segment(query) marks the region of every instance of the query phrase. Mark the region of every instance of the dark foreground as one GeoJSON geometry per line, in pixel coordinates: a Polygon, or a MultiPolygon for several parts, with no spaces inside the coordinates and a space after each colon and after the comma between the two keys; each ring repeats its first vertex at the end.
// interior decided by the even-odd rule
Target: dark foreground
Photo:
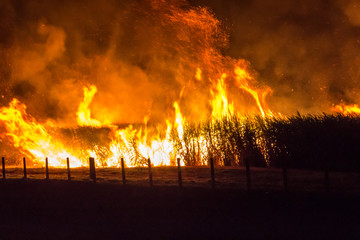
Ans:
{"type": "Polygon", "coordinates": [[[8,180],[0,182],[0,239],[310,239],[360,239],[360,196],[355,194],[344,195],[308,192],[297,193],[269,192],[260,191],[248,193],[240,190],[199,188],[190,187],[182,189],[169,186],[158,187],[126,186],[111,183],[69,182],[58,180],[47,181],[41,180],[8,180]]]}

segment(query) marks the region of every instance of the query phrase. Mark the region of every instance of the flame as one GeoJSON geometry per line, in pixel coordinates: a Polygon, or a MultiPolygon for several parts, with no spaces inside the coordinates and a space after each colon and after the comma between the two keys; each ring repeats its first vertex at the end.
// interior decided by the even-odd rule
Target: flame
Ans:
{"type": "Polygon", "coordinates": [[[175,128],[177,129],[177,133],[178,133],[180,139],[182,139],[183,138],[184,130],[183,124],[185,120],[182,115],[180,109],[179,104],[178,102],[174,102],[175,114],[175,128]]]}
{"type": "Polygon", "coordinates": [[[15,147],[19,148],[24,155],[34,160],[34,165],[43,166],[45,158],[48,157],[50,166],[57,167],[66,167],[66,158],[70,157],[70,163],[72,167],[79,167],[83,165],[79,158],[75,156],[65,149],[64,145],[59,141],[51,136],[51,133],[44,126],[39,123],[32,117],[26,113],[26,106],[14,98],[10,103],[8,107],[2,107],[0,110],[0,119],[6,130],[5,136],[1,137],[6,137],[12,142],[15,147]]]}
{"type": "MultiPolygon", "coordinates": [[[[174,126],[176,128],[180,139],[183,135],[183,120],[178,103],[174,102],[175,113],[175,122],[173,126],[168,119],[166,122],[166,130],[165,137],[161,137],[161,130],[160,128],[156,134],[150,134],[147,125],[147,117],[144,121],[144,129],[137,130],[131,125],[125,129],[113,129],[113,133],[114,137],[110,145],[110,150],[112,155],[107,161],[110,166],[119,166],[119,160],[117,159],[124,158],[127,167],[133,167],[141,165],[146,165],[146,159],[150,158],[154,166],[159,166],[174,165],[176,156],[175,151],[174,144],[171,138],[171,132],[174,126]]],[[[181,161],[180,165],[184,165],[183,159],[181,161]]]]}
{"type": "MultiPolygon", "coordinates": [[[[109,130],[106,140],[96,145],[87,146],[82,150],[76,150],[75,146],[68,147],[63,139],[52,132],[57,127],[51,127],[47,124],[40,124],[32,117],[26,113],[26,106],[15,99],[11,102],[9,108],[1,108],[1,120],[7,131],[3,137],[9,138],[22,153],[32,158],[36,164],[42,164],[43,160],[48,157],[52,166],[66,166],[65,158],[70,157],[72,167],[88,165],[88,156],[95,157],[97,166],[112,167],[120,166],[120,158],[124,158],[127,167],[146,165],[149,157],[154,166],[174,165],[176,157],[181,156],[181,165],[185,164],[184,160],[192,151],[197,163],[206,164],[206,159],[210,145],[209,140],[200,134],[192,136],[186,135],[188,124],[192,119],[182,114],[179,101],[169,100],[173,105],[172,116],[156,126],[148,124],[149,117],[144,117],[144,125],[135,124],[120,128],[111,121],[111,116],[103,116],[100,120],[93,116],[105,115],[98,112],[91,114],[90,106],[97,91],[97,87],[90,84],[83,88],[83,98],[74,116],[77,121],[77,125],[72,127],[88,127],[105,128],[109,130]]],[[[194,101],[196,105],[194,109],[199,110],[206,109],[203,115],[210,118],[212,122],[235,114],[239,115],[235,108],[236,99],[230,99],[227,89],[235,83],[237,87],[244,90],[254,98],[257,107],[263,117],[273,115],[264,101],[271,88],[260,89],[253,87],[255,79],[245,67],[236,60],[222,55],[221,50],[228,42],[228,34],[222,30],[221,23],[207,7],[190,8],[179,8],[174,6],[163,13],[163,19],[159,19],[161,23],[171,27],[181,26],[181,31],[175,31],[175,46],[170,48],[176,53],[185,53],[180,57],[175,69],[170,69],[169,73],[177,73],[174,77],[182,89],[180,96],[181,100],[186,85],[187,89],[192,87],[207,97],[210,91],[210,98],[203,101],[194,101]],[[209,102],[211,107],[211,116],[208,110],[209,102]],[[185,85],[186,80],[192,84],[185,85]],[[186,54],[188,52],[197,54],[186,54]]],[[[89,69],[95,69],[88,76],[105,74],[104,78],[109,79],[110,89],[120,81],[126,89],[120,94],[110,96],[106,93],[102,95],[110,98],[101,100],[102,104],[114,101],[121,96],[125,95],[124,99],[134,100],[137,96],[131,90],[127,95],[127,85],[133,85],[134,81],[140,79],[137,83],[142,83],[149,87],[148,82],[153,81],[155,75],[145,71],[143,67],[128,65],[120,61],[111,53],[115,50],[109,49],[101,67],[90,61],[89,69]],[[116,70],[123,67],[122,71],[116,70]]],[[[166,6],[166,1],[152,1],[154,9],[166,6]]],[[[169,66],[165,63],[154,70],[156,74],[169,66]]],[[[140,91],[136,88],[138,95],[152,91],[140,91]]],[[[114,109],[125,115],[120,108],[114,109]]],[[[66,50],[61,47],[61,52],[66,50]]],[[[96,57],[94,62],[98,62],[96,57]]],[[[174,41],[165,41],[171,43],[174,41]]]]}
{"type": "MultiPolygon", "coordinates": [[[[184,127],[185,119],[180,110],[180,105],[178,101],[173,102],[173,106],[175,111],[174,118],[166,120],[166,129],[158,127],[156,132],[148,130],[148,117],[144,117],[144,125],[140,129],[136,129],[131,125],[124,129],[120,129],[116,126],[103,123],[96,119],[91,118],[91,113],[89,107],[97,91],[95,84],[88,87],[84,87],[84,99],[80,104],[76,114],[79,127],[80,126],[103,127],[110,128],[110,142],[108,146],[95,146],[91,149],[85,149],[84,151],[87,155],[96,158],[96,166],[113,167],[118,167],[120,164],[120,158],[124,158],[127,167],[146,165],[148,157],[154,166],[175,165],[175,159],[178,155],[174,141],[171,136],[172,131],[176,131],[177,137],[180,142],[184,141],[184,127]]],[[[34,163],[42,165],[45,157],[49,158],[51,166],[60,167],[66,166],[65,158],[70,157],[72,167],[83,166],[88,164],[87,160],[80,160],[82,154],[71,149],[67,150],[61,140],[53,137],[46,126],[36,122],[36,120],[27,114],[25,105],[14,99],[8,108],[2,108],[0,119],[5,125],[7,131],[6,136],[11,139],[15,147],[20,148],[22,153],[34,159],[34,163]]],[[[210,104],[212,108],[211,118],[214,120],[233,115],[235,110],[233,103],[229,103],[225,80],[229,77],[224,72],[217,81],[212,83],[210,104]]],[[[261,104],[258,92],[252,89],[247,82],[251,77],[249,73],[239,67],[235,69],[236,79],[239,87],[247,91],[254,97],[263,116],[265,116],[265,112],[261,104]]],[[[196,154],[197,162],[205,164],[205,154],[209,145],[208,141],[202,136],[200,136],[187,143],[189,148],[196,154]]],[[[195,76],[199,81],[202,80],[202,70],[198,68],[195,76]]],[[[267,91],[261,92],[264,101],[267,91]]],[[[180,164],[185,165],[183,157],[180,164]]],[[[180,94],[180,99],[184,91],[184,87],[180,94]]]]}
{"type": "Polygon", "coordinates": [[[97,91],[97,89],[95,85],[91,85],[88,87],[84,87],[83,91],[84,93],[84,98],[82,102],[80,104],[77,113],[77,121],[80,126],[91,126],[98,127],[102,125],[99,120],[93,119],[91,117],[91,113],[89,107],[89,106],[93,99],[97,91]]]}
{"type": "MultiPolygon", "coordinates": [[[[19,148],[24,155],[29,156],[33,159],[35,165],[43,165],[43,160],[48,156],[51,166],[58,167],[66,167],[66,157],[71,158],[71,166],[76,167],[88,165],[87,156],[95,157],[97,166],[110,167],[120,167],[120,158],[124,158],[127,167],[133,167],[147,164],[147,159],[150,158],[154,166],[174,165],[176,163],[175,158],[185,153],[178,153],[171,135],[173,131],[176,131],[177,137],[180,142],[185,141],[184,136],[184,125],[186,121],[180,110],[180,105],[178,101],[173,102],[173,107],[175,111],[174,117],[166,120],[166,130],[159,126],[155,132],[148,129],[148,117],[144,117],[144,125],[139,130],[130,125],[124,129],[121,129],[115,125],[111,125],[103,123],[96,119],[91,118],[91,113],[89,107],[97,90],[96,85],[90,85],[90,87],[84,87],[84,99],[80,104],[76,114],[79,126],[103,127],[111,129],[109,136],[111,140],[108,146],[104,145],[100,146],[96,145],[90,149],[84,149],[85,155],[80,151],[76,151],[73,149],[67,149],[63,143],[61,138],[52,137],[52,133],[49,126],[43,125],[39,123],[32,117],[26,113],[26,106],[15,99],[10,104],[8,108],[2,107],[0,113],[0,119],[5,126],[7,132],[5,135],[11,140],[15,147],[19,148]]],[[[223,117],[232,116],[235,110],[233,103],[229,103],[225,81],[229,75],[223,73],[218,80],[213,82],[210,91],[212,99],[210,101],[212,109],[211,119],[214,121],[223,117]]],[[[187,139],[188,143],[186,151],[191,150],[196,155],[197,163],[206,164],[206,154],[209,144],[203,136],[199,136],[191,140],[187,139]]],[[[258,97],[258,92],[250,88],[246,81],[251,76],[243,69],[237,68],[235,72],[238,83],[241,88],[246,90],[254,97],[263,116],[265,113],[258,97]]],[[[202,78],[202,71],[198,68],[195,77],[200,81],[202,78]]],[[[265,98],[267,91],[262,91],[262,97],[265,98]]],[[[185,165],[184,158],[181,158],[181,165],[185,165]]],[[[185,88],[183,88],[180,95],[182,97],[185,88]]]]}
{"type": "Polygon", "coordinates": [[[125,129],[121,129],[113,128],[112,131],[113,138],[111,143],[110,144],[110,151],[112,155],[109,157],[107,162],[109,167],[110,166],[114,166],[115,167],[120,165],[119,160],[120,158],[124,158],[125,164],[127,167],[131,167],[136,166],[135,162],[136,158],[136,152],[132,151],[134,146],[134,140],[136,135],[136,131],[131,124],[125,129]]]}
{"type": "MultiPolygon", "coordinates": [[[[259,97],[259,95],[258,91],[255,90],[250,87],[248,81],[252,79],[252,77],[245,69],[238,66],[234,70],[236,82],[239,88],[240,88],[246,91],[252,95],[255,100],[258,107],[260,111],[262,116],[264,117],[266,116],[266,112],[265,112],[259,97]]],[[[263,100],[268,93],[270,89],[266,89],[262,94],[263,98],[263,100]]]]}
{"type": "Polygon", "coordinates": [[[137,137],[139,142],[138,150],[141,156],[146,159],[149,158],[151,159],[153,165],[157,166],[170,165],[170,155],[173,150],[172,143],[170,139],[170,132],[171,128],[168,128],[164,139],[161,138],[159,133],[149,137],[149,134],[147,126],[147,118],[145,118],[145,124],[143,137],[140,130],[137,137]]]}
{"type": "Polygon", "coordinates": [[[213,85],[213,89],[209,89],[212,96],[210,103],[212,107],[212,118],[216,119],[220,119],[222,117],[232,115],[234,114],[234,108],[233,103],[229,104],[227,95],[226,86],[224,82],[227,76],[226,74],[222,74],[221,78],[219,79],[215,85],[213,85]]]}
{"type": "Polygon", "coordinates": [[[350,105],[338,104],[340,105],[335,105],[335,106],[331,108],[331,111],[337,112],[345,115],[358,114],[360,114],[360,107],[356,104],[350,105]]]}
{"type": "Polygon", "coordinates": [[[203,80],[202,79],[202,70],[199,68],[196,69],[195,79],[199,81],[203,80]]]}

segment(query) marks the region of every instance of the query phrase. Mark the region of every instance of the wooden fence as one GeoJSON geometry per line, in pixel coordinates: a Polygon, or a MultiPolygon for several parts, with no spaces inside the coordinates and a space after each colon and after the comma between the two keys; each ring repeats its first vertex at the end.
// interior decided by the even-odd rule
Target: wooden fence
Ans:
{"type": "MultiPolygon", "coordinates": [[[[360,173],[336,172],[330,172],[326,168],[322,171],[309,170],[287,169],[285,163],[282,168],[261,168],[251,167],[249,163],[245,160],[245,166],[235,168],[215,167],[213,159],[211,158],[207,167],[187,167],[181,166],[179,157],[177,160],[177,166],[167,168],[173,172],[175,171],[177,176],[172,176],[172,181],[166,179],[167,175],[163,172],[156,175],[163,181],[158,185],[166,185],[170,182],[177,185],[180,189],[186,186],[201,186],[210,187],[214,189],[224,187],[240,188],[247,191],[260,190],[270,190],[274,189],[286,192],[296,190],[314,190],[327,192],[342,189],[351,189],[356,192],[360,184],[360,173]],[[315,180],[317,186],[312,188],[315,180]],[[346,181],[347,178],[352,179],[352,181],[346,181]],[[197,179],[202,180],[199,185],[197,179]]],[[[125,184],[136,184],[140,181],[133,181],[135,174],[145,174],[135,168],[125,168],[124,159],[120,158],[121,168],[115,169],[120,171],[112,171],[117,179],[111,181],[125,184]],[[128,171],[132,178],[130,181],[127,175],[128,171]]],[[[84,167],[80,180],[85,180],[87,179],[96,183],[99,180],[103,180],[107,177],[97,177],[97,171],[104,172],[106,168],[96,168],[94,158],[89,157],[88,177],[84,177],[84,167]]],[[[56,180],[56,177],[52,178],[51,173],[58,176],[60,169],[53,168],[49,170],[48,158],[46,158],[43,179],[39,168],[37,171],[37,179],[51,180],[56,180]]],[[[6,168],[5,159],[6,158],[2,157],[2,178],[6,181],[8,174],[12,175],[12,179],[20,178],[18,172],[19,168],[16,170],[10,168],[6,168]]],[[[142,169],[147,169],[147,181],[149,186],[153,187],[156,182],[153,175],[157,168],[152,168],[150,157],[147,162],[147,167],[142,169]]],[[[66,171],[68,181],[74,181],[73,173],[77,168],[71,168],[69,158],[66,159],[67,164],[66,171]]],[[[23,180],[29,179],[29,173],[30,169],[26,165],[26,159],[24,156],[23,161],[23,180]]]]}

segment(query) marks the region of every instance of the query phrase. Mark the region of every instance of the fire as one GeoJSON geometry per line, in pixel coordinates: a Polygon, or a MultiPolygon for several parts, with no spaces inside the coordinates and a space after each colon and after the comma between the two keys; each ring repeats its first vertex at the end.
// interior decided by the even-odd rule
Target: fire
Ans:
{"type": "Polygon", "coordinates": [[[97,89],[95,85],[90,85],[90,87],[84,87],[84,98],[82,102],[80,104],[77,113],[77,121],[80,126],[92,126],[97,127],[101,126],[101,125],[100,121],[91,118],[91,113],[89,107],[89,106],[93,99],[97,91],[97,89]]]}
{"type": "MultiPolygon", "coordinates": [[[[252,95],[255,100],[258,107],[260,111],[262,116],[265,117],[267,113],[271,114],[270,110],[265,111],[263,105],[260,100],[259,95],[259,91],[252,89],[249,85],[248,81],[252,79],[252,77],[245,69],[238,66],[237,66],[234,71],[236,80],[238,87],[246,91],[252,95]]],[[[261,99],[264,99],[270,90],[267,88],[262,94],[263,98],[261,99]]]]}
{"type": "MultiPolygon", "coordinates": [[[[80,104],[76,115],[79,126],[110,128],[109,136],[111,140],[108,145],[96,145],[92,148],[79,151],[66,147],[61,138],[53,137],[49,126],[40,124],[32,117],[26,113],[26,106],[15,99],[11,102],[9,107],[2,107],[0,119],[5,126],[7,132],[5,136],[13,142],[14,146],[19,148],[23,154],[33,159],[34,165],[43,165],[43,161],[47,156],[52,167],[66,167],[66,157],[71,158],[71,167],[77,167],[87,165],[87,156],[95,157],[97,166],[110,167],[120,167],[120,158],[124,158],[127,167],[134,167],[148,164],[146,159],[150,158],[154,166],[175,165],[177,157],[181,156],[181,165],[185,165],[184,158],[189,154],[190,148],[199,163],[206,164],[206,154],[209,144],[203,136],[191,137],[185,135],[185,118],[181,113],[179,101],[175,101],[173,105],[174,111],[174,117],[166,120],[166,128],[158,126],[155,131],[148,128],[148,117],[145,117],[143,128],[134,128],[132,124],[125,128],[120,128],[115,125],[106,124],[92,118],[89,107],[97,91],[95,84],[84,88],[84,99],[80,104]],[[177,141],[172,136],[175,132],[177,141]],[[179,142],[181,146],[179,151],[179,142]]],[[[226,85],[227,76],[224,72],[218,80],[213,82],[210,91],[211,96],[210,103],[212,108],[211,119],[214,121],[221,118],[234,115],[235,111],[233,102],[229,103],[226,85]]],[[[266,116],[258,96],[258,92],[250,88],[246,80],[251,77],[244,69],[236,68],[236,79],[240,87],[250,93],[254,97],[263,116],[266,116]]],[[[202,71],[198,67],[195,77],[200,81],[202,77],[202,71]]],[[[183,91],[181,91],[180,98],[182,97],[183,91]]]]}
{"type": "Polygon", "coordinates": [[[221,119],[219,118],[234,114],[234,108],[233,103],[228,104],[228,99],[227,94],[225,82],[224,82],[227,76],[226,74],[222,74],[221,78],[220,78],[210,91],[212,98],[210,102],[212,107],[212,118],[217,119],[221,119]],[[213,89],[215,89],[215,93],[213,89]]]}
{"type": "Polygon", "coordinates": [[[43,166],[45,158],[48,157],[50,166],[55,167],[62,167],[66,166],[66,158],[69,157],[72,167],[78,167],[84,165],[81,161],[69,151],[67,151],[62,143],[51,136],[51,132],[38,122],[32,117],[26,113],[26,106],[18,101],[17,99],[14,99],[10,102],[9,107],[2,107],[0,110],[0,119],[6,130],[6,132],[2,137],[10,140],[15,147],[19,148],[24,155],[34,159],[34,164],[36,165],[43,166]]]}
{"type": "MultiPolygon", "coordinates": [[[[154,166],[174,165],[176,155],[174,145],[170,135],[174,126],[177,130],[179,137],[182,138],[183,132],[183,119],[177,102],[174,103],[175,113],[175,122],[173,126],[168,119],[166,122],[167,127],[166,128],[165,136],[161,136],[162,130],[159,128],[156,134],[150,134],[147,125],[147,118],[145,118],[144,127],[139,130],[134,129],[132,125],[124,129],[113,129],[113,139],[110,145],[110,150],[112,155],[108,160],[108,166],[118,166],[119,164],[118,159],[124,158],[127,167],[133,167],[147,164],[146,160],[150,158],[154,166]]],[[[183,160],[180,164],[184,165],[183,160]]]]}
{"type": "Polygon", "coordinates": [[[160,133],[154,134],[150,137],[147,126],[147,117],[144,122],[144,133],[139,132],[137,136],[139,142],[138,149],[139,153],[142,158],[146,159],[150,158],[153,165],[158,166],[170,165],[170,155],[173,150],[172,143],[170,139],[170,132],[171,128],[168,127],[166,133],[165,138],[161,138],[160,133]]]}
{"type": "Polygon", "coordinates": [[[182,116],[178,102],[174,102],[175,114],[175,126],[180,139],[182,139],[183,138],[184,128],[183,126],[184,120],[183,116],[182,116]]]}
{"type": "Polygon", "coordinates": [[[199,68],[196,69],[195,79],[199,81],[203,80],[202,79],[202,70],[199,68]]]}
{"type": "Polygon", "coordinates": [[[109,157],[107,162],[109,167],[110,166],[118,166],[120,165],[119,160],[120,158],[124,158],[126,166],[129,167],[136,166],[136,162],[135,162],[137,155],[136,156],[136,151],[132,151],[135,143],[134,140],[136,136],[136,130],[132,128],[134,127],[131,125],[124,129],[120,130],[116,129],[112,129],[112,133],[113,137],[112,141],[110,144],[110,151],[112,155],[109,157]]]}
{"type": "MultiPolygon", "coordinates": [[[[15,99],[8,106],[0,109],[0,120],[6,131],[1,137],[8,140],[24,154],[32,159],[35,165],[42,165],[47,156],[52,167],[66,167],[66,158],[70,157],[71,167],[87,166],[89,156],[96,158],[96,166],[111,167],[120,167],[120,159],[124,158],[127,167],[132,167],[146,165],[149,157],[154,166],[172,165],[176,164],[176,158],[181,157],[181,164],[206,164],[213,143],[203,133],[201,128],[197,129],[192,125],[201,124],[199,120],[187,114],[194,109],[212,124],[224,118],[241,115],[237,108],[245,108],[249,106],[239,106],[237,99],[232,96],[228,89],[249,93],[255,101],[249,104],[255,106],[263,117],[272,116],[272,111],[267,107],[265,99],[271,89],[256,87],[256,78],[247,65],[238,60],[222,55],[222,49],[228,45],[228,34],[222,29],[222,24],[207,7],[190,8],[181,6],[180,2],[168,3],[164,1],[150,1],[155,14],[143,14],[147,16],[156,16],[160,24],[143,36],[151,38],[143,45],[135,42],[130,54],[120,47],[117,37],[122,35],[122,31],[110,34],[114,39],[109,40],[109,48],[105,53],[97,52],[95,57],[89,47],[89,54],[64,54],[68,56],[84,56],[74,68],[64,70],[64,76],[69,71],[73,80],[85,75],[94,83],[84,87],[82,81],[70,81],[69,86],[61,81],[61,87],[66,91],[83,89],[83,98],[77,109],[70,109],[71,122],[75,122],[70,131],[74,132],[78,129],[93,131],[106,129],[106,135],[97,142],[88,145],[89,139],[84,140],[74,134],[70,140],[59,134],[60,128],[40,123],[26,112],[26,106],[15,99]],[[97,112],[91,112],[90,105],[96,100],[97,112]],[[148,117],[159,114],[163,118],[154,120],[148,117]],[[79,142],[78,146],[66,144],[75,140],[79,142]],[[123,53],[125,59],[119,59],[119,53],[123,53]],[[96,86],[101,86],[101,91],[95,96],[98,90],[96,86]],[[175,99],[181,88],[180,99],[175,99]],[[185,87],[190,89],[187,93],[183,95],[185,87]],[[108,115],[117,112],[117,118],[108,115]],[[193,96],[191,91],[197,91],[193,96]],[[143,118],[145,123],[139,123],[143,118]],[[100,113],[102,108],[107,109],[100,113]]],[[[60,28],[53,29],[45,36],[55,44],[36,45],[38,50],[28,55],[40,55],[44,52],[56,52],[52,58],[47,57],[47,62],[42,62],[38,75],[32,73],[27,76],[41,76],[40,72],[57,69],[57,63],[65,67],[62,54],[67,51],[65,42],[67,31],[60,28]]],[[[72,104],[72,99],[60,96],[61,103],[72,104]]],[[[144,35],[134,31],[134,39],[141,42],[137,37],[144,35]]]]}
{"type": "Polygon", "coordinates": [[[348,105],[341,104],[337,105],[332,108],[331,107],[331,111],[337,112],[345,115],[358,114],[360,114],[360,108],[357,104],[349,105],[348,105]]]}

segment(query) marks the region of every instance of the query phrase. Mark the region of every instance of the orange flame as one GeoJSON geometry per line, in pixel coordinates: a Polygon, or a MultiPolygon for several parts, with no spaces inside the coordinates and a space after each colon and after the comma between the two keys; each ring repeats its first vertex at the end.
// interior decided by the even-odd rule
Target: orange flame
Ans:
{"type": "Polygon", "coordinates": [[[101,126],[101,125],[100,121],[91,118],[91,113],[89,107],[89,106],[93,99],[97,91],[97,89],[95,85],[90,85],[90,87],[84,87],[84,98],[82,102],[80,104],[77,113],[77,121],[80,126],[92,126],[97,127],[101,126]]]}
{"type": "MultiPolygon", "coordinates": [[[[257,91],[253,89],[249,86],[248,80],[250,80],[253,78],[250,75],[244,68],[236,67],[234,73],[235,71],[236,84],[237,82],[238,87],[246,91],[252,95],[255,100],[258,107],[260,111],[262,116],[265,117],[267,113],[268,112],[265,112],[261,102],[259,98],[259,91],[257,91]]],[[[269,89],[267,89],[261,94],[263,95],[263,99],[269,91],[269,89]]]]}
{"type": "Polygon", "coordinates": [[[235,114],[234,113],[234,108],[233,103],[229,104],[227,95],[226,86],[224,82],[227,76],[226,74],[222,74],[221,78],[218,80],[216,86],[214,83],[213,85],[213,89],[211,89],[210,88],[210,92],[212,96],[212,100],[210,101],[212,108],[212,118],[216,119],[220,119],[222,117],[235,114]],[[214,92],[214,90],[215,88],[216,92],[214,92]]]}
{"type": "Polygon", "coordinates": [[[71,162],[71,167],[78,167],[83,165],[79,158],[75,156],[68,151],[61,142],[51,136],[49,130],[39,123],[32,117],[26,113],[26,106],[18,101],[17,99],[14,99],[10,102],[9,107],[2,107],[0,110],[0,119],[2,123],[5,126],[7,133],[5,134],[12,143],[25,155],[33,159],[35,164],[42,166],[46,157],[49,157],[49,165],[55,167],[62,167],[66,166],[66,158],[69,157],[71,162]]]}
{"type": "MultiPolygon", "coordinates": [[[[3,107],[0,111],[0,119],[5,126],[7,133],[5,134],[22,153],[32,158],[35,164],[42,165],[45,158],[48,157],[51,166],[58,167],[62,167],[66,166],[65,158],[70,157],[72,167],[77,167],[87,165],[86,158],[80,157],[86,154],[95,158],[97,166],[115,167],[119,166],[119,159],[124,158],[127,166],[132,167],[146,164],[146,159],[150,158],[154,166],[170,165],[175,164],[175,159],[177,155],[171,135],[172,130],[175,129],[180,141],[184,141],[184,127],[185,119],[181,113],[179,104],[176,100],[173,105],[175,111],[174,120],[170,119],[166,120],[166,130],[158,127],[157,132],[149,132],[147,125],[147,117],[143,128],[135,129],[131,125],[124,129],[120,129],[114,125],[109,125],[92,118],[89,107],[97,90],[96,86],[84,87],[84,98],[80,105],[76,114],[79,126],[92,126],[110,128],[111,131],[110,135],[111,141],[108,146],[96,146],[92,149],[85,149],[83,152],[72,149],[67,149],[60,139],[51,136],[50,128],[40,124],[32,117],[26,113],[26,106],[15,99],[10,104],[9,108],[3,107]],[[104,162],[100,161],[102,155],[106,156],[104,162]]],[[[229,103],[225,81],[228,75],[224,73],[216,82],[214,82],[210,91],[212,98],[210,101],[212,108],[212,112],[211,116],[213,120],[220,119],[234,114],[234,107],[233,103],[229,103]]],[[[249,92],[254,97],[263,116],[265,116],[265,112],[261,104],[258,96],[258,92],[249,87],[246,80],[252,77],[243,69],[237,68],[235,72],[238,83],[241,88],[249,92]]],[[[206,151],[207,143],[204,138],[198,137],[195,144],[195,139],[190,145],[193,150],[197,149],[197,162],[201,162],[205,159],[203,155],[206,151]]],[[[201,80],[202,76],[201,69],[198,69],[195,77],[201,80]]],[[[262,94],[263,98],[267,92],[263,90],[262,94]]],[[[180,164],[184,165],[183,158],[180,164]]]]}
{"type": "Polygon", "coordinates": [[[357,104],[349,105],[340,104],[331,108],[331,111],[337,112],[345,115],[358,114],[360,114],[360,108],[357,104]]]}
{"type": "MultiPolygon", "coordinates": [[[[145,118],[145,125],[144,129],[137,130],[131,125],[125,129],[113,129],[113,139],[110,145],[110,150],[112,155],[108,160],[108,165],[115,166],[119,165],[118,159],[124,158],[126,166],[131,167],[146,164],[146,159],[150,158],[154,166],[174,165],[176,156],[174,146],[170,136],[173,126],[168,119],[166,122],[167,126],[166,130],[165,137],[161,137],[161,129],[158,129],[158,133],[150,135],[147,126],[147,118],[145,118]]],[[[180,138],[182,138],[183,132],[183,120],[178,103],[174,102],[175,114],[175,121],[174,126],[177,130],[180,138]]],[[[180,164],[184,165],[183,160],[180,164]]]]}

